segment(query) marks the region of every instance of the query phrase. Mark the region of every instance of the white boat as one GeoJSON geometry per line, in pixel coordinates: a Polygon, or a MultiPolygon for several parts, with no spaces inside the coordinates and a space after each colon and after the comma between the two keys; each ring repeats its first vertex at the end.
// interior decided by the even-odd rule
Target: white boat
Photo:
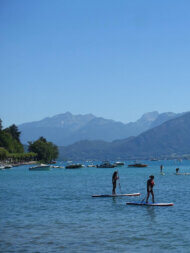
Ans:
{"type": "Polygon", "coordinates": [[[38,171],[45,171],[50,170],[50,165],[45,164],[41,164],[33,167],[30,167],[29,170],[38,171]]]}
{"type": "Polygon", "coordinates": [[[8,169],[12,168],[12,165],[4,165],[4,169],[8,169]]]}
{"type": "Polygon", "coordinates": [[[0,165],[0,170],[4,169],[4,166],[0,165]]]}
{"type": "Polygon", "coordinates": [[[51,166],[51,168],[65,168],[62,166],[51,166]]]}
{"type": "Polygon", "coordinates": [[[120,166],[124,166],[124,162],[118,162],[120,161],[113,163],[117,166],[116,167],[120,166]]]}

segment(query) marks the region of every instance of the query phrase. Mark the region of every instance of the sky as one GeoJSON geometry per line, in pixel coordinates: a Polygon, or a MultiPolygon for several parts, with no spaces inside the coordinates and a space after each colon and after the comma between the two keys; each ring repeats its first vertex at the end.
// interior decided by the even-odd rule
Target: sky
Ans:
{"type": "Polygon", "coordinates": [[[74,114],[83,114],[92,113],[97,116],[121,121],[125,123],[136,120],[144,113],[156,110],[160,112],[182,112],[190,110],[190,34],[189,30],[190,24],[190,0],[161,0],[157,1],[147,0],[32,0],[0,0],[0,117],[3,121],[3,126],[33,121],[69,111],[74,114]]]}

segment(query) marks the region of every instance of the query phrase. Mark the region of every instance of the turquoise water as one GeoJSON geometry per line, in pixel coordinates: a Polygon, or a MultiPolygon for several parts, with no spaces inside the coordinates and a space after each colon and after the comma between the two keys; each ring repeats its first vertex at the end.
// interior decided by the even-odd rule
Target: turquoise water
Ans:
{"type": "MultiPolygon", "coordinates": [[[[189,217],[190,211],[190,176],[174,176],[175,168],[179,167],[181,172],[190,172],[190,161],[179,162],[175,161],[156,162],[149,162],[149,168],[127,168],[127,166],[119,168],[120,180],[122,193],[140,192],[142,196],[138,197],[106,198],[91,198],[92,194],[110,194],[112,189],[111,179],[114,169],[83,168],[76,170],[54,169],[47,171],[29,171],[27,165],[7,170],[0,171],[0,215],[1,219],[0,226],[0,252],[173,252],[190,252],[190,221],[189,217]],[[126,201],[139,201],[143,199],[146,192],[146,181],[151,173],[155,176],[155,202],[174,202],[174,207],[153,207],[127,206],[126,201]],[[160,175],[160,163],[164,165],[165,176],[160,175]]],[[[116,191],[120,193],[118,186],[116,191]]]]}

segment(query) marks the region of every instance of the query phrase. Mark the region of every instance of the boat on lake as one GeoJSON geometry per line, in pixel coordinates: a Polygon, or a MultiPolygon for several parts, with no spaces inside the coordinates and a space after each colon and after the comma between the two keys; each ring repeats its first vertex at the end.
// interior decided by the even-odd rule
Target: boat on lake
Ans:
{"type": "Polygon", "coordinates": [[[9,164],[5,165],[4,164],[4,169],[8,169],[12,168],[12,165],[7,165],[9,164]]]}
{"type": "Polygon", "coordinates": [[[56,164],[56,161],[51,161],[50,164],[56,164]]]}
{"type": "Polygon", "coordinates": [[[61,168],[61,169],[65,167],[61,166],[54,165],[50,167],[53,168],[61,168]]]}
{"type": "Polygon", "coordinates": [[[147,167],[149,165],[145,164],[139,163],[136,163],[128,165],[128,167],[147,167]]]}
{"type": "Polygon", "coordinates": [[[91,168],[92,167],[96,167],[96,165],[87,165],[87,167],[91,168]]]}
{"type": "Polygon", "coordinates": [[[72,164],[68,165],[64,168],[69,169],[78,169],[83,167],[83,165],[81,164],[72,164]]]}
{"type": "Polygon", "coordinates": [[[113,164],[117,166],[115,167],[124,166],[124,162],[116,162],[113,164]]]}
{"type": "Polygon", "coordinates": [[[150,159],[150,161],[157,161],[159,160],[155,158],[151,158],[153,159],[150,159]]]}
{"type": "Polygon", "coordinates": [[[34,166],[29,168],[29,170],[36,171],[45,171],[50,170],[50,165],[44,164],[39,164],[41,165],[34,166]]]}
{"type": "Polygon", "coordinates": [[[114,164],[109,163],[111,162],[106,161],[101,164],[99,165],[96,165],[97,168],[113,168],[117,166],[114,164]]]}

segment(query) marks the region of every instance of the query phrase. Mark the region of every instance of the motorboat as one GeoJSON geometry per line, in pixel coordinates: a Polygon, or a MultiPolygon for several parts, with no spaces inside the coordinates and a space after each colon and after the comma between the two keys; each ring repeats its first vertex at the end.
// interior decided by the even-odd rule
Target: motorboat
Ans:
{"type": "Polygon", "coordinates": [[[8,169],[12,168],[12,165],[6,164],[5,166],[4,164],[4,169],[8,169]]]}
{"type": "Polygon", "coordinates": [[[124,162],[116,162],[113,164],[117,166],[115,167],[124,166],[124,162]]]}
{"type": "Polygon", "coordinates": [[[51,161],[50,164],[56,164],[58,162],[54,161],[51,161]]]}
{"type": "Polygon", "coordinates": [[[83,167],[83,165],[81,164],[72,164],[68,165],[64,168],[69,169],[78,169],[83,167]]]}
{"type": "Polygon", "coordinates": [[[61,169],[65,167],[61,166],[60,166],[54,165],[56,166],[51,166],[51,168],[61,168],[61,169]]]}
{"type": "Polygon", "coordinates": [[[96,165],[97,168],[113,168],[117,166],[114,164],[109,163],[111,162],[106,161],[101,164],[99,165],[96,165]]]}
{"type": "Polygon", "coordinates": [[[41,165],[34,166],[29,168],[29,170],[36,171],[45,171],[50,170],[50,165],[44,164],[39,164],[41,165]]]}
{"type": "Polygon", "coordinates": [[[136,163],[128,165],[128,167],[147,167],[148,165],[147,164],[136,163]]]}
{"type": "Polygon", "coordinates": [[[158,159],[154,158],[149,161],[158,161],[158,159]]]}

